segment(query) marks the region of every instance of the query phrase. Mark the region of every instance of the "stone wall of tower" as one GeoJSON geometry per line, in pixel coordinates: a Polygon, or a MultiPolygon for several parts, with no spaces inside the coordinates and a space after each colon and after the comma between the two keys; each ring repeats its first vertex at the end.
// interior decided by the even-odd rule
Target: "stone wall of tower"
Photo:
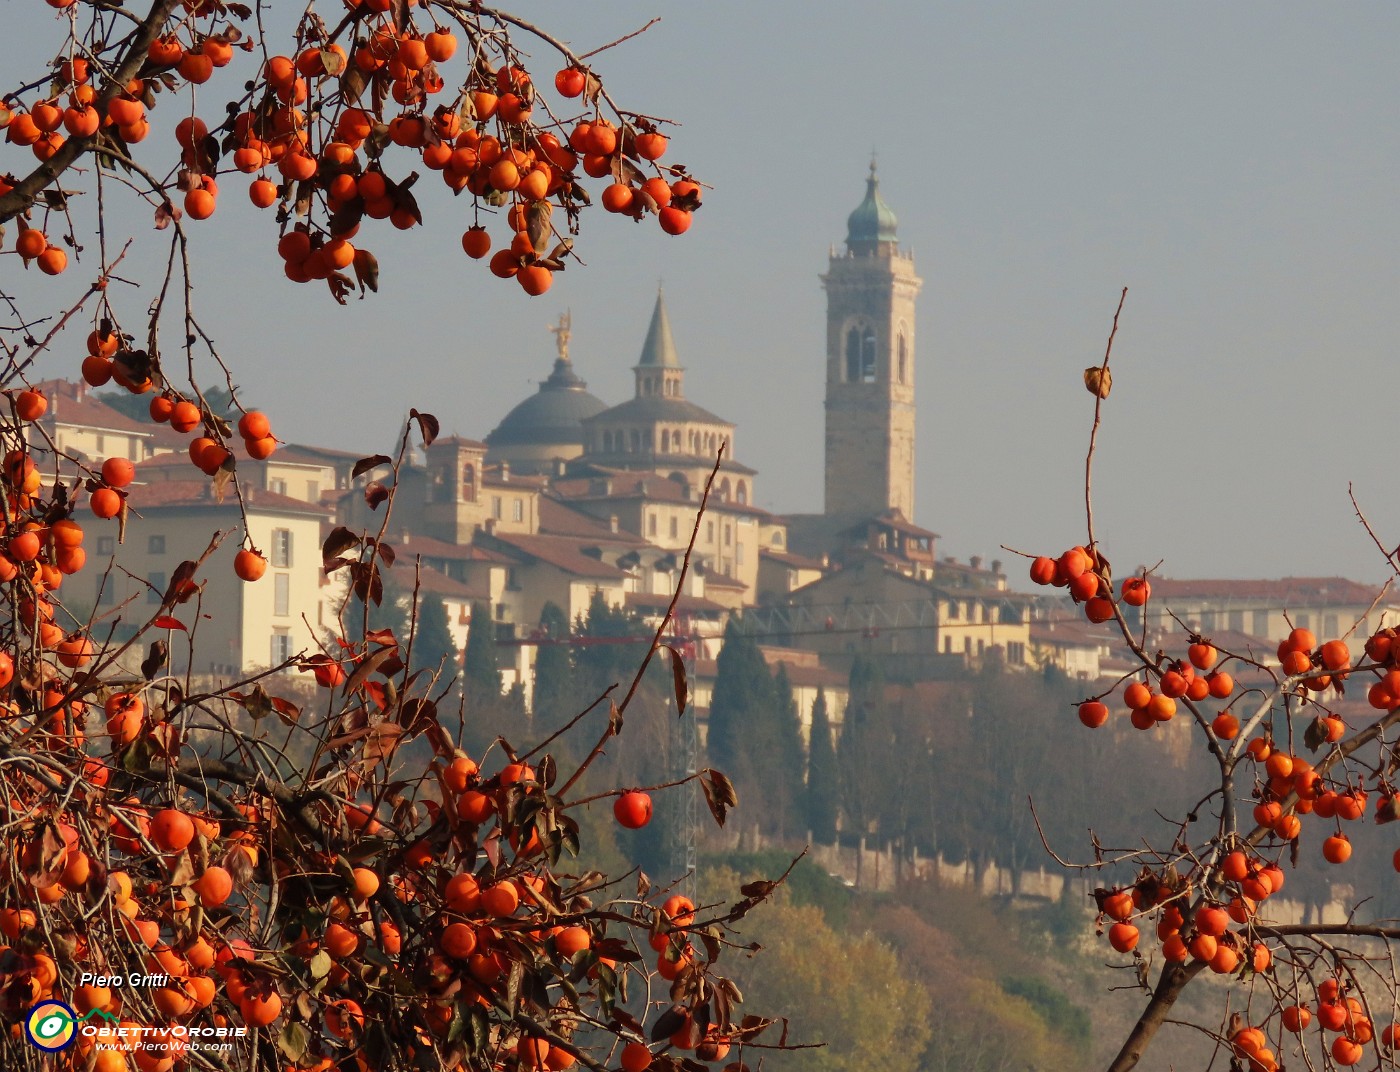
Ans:
{"type": "Polygon", "coordinates": [[[413,500],[421,503],[421,526],[426,535],[455,544],[469,544],[475,531],[486,519],[486,506],[482,488],[485,453],[485,445],[454,439],[436,441],[428,450],[422,476],[425,487],[413,500]]]}
{"type": "Polygon", "coordinates": [[[823,278],[828,302],[827,351],[825,511],[828,515],[875,515],[895,507],[911,520],[914,514],[915,382],[915,302],[921,283],[914,270],[913,259],[889,243],[866,255],[833,254],[828,272],[823,278]],[[856,353],[852,355],[852,331],[856,332],[856,353]]]}

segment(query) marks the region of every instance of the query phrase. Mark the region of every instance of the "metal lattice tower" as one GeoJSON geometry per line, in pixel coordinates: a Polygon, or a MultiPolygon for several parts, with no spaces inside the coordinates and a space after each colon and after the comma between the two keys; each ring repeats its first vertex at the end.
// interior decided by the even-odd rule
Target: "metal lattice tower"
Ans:
{"type": "MultiPolygon", "coordinates": [[[[697,903],[697,844],[699,821],[699,786],[694,777],[699,769],[699,750],[696,716],[690,706],[679,718],[673,711],[669,743],[671,779],[691,778],[685,784],[674,790],[671,837],[671,875],[677,878],[676,891],[697,903]]],[[[688,682],[693,682],[695,663],[695,641],[691,638],[677,636],[673,641],[675,648],[682,656],[688,682]]]]}

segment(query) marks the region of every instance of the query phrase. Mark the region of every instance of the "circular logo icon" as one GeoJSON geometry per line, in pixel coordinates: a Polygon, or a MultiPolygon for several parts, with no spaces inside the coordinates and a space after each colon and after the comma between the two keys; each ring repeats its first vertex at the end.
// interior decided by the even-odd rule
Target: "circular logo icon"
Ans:
{"type": "Polygon", "coordinates": [[[36,1047],[47,1052],[56,1052],[64,1049],[74,1041],[76,1026],[76,1016],[72,1008],[60,1001],[48,1000],[41,1002],[30,1011],[25,1022],[25,1030],[29,1041],[36,1047]]]}

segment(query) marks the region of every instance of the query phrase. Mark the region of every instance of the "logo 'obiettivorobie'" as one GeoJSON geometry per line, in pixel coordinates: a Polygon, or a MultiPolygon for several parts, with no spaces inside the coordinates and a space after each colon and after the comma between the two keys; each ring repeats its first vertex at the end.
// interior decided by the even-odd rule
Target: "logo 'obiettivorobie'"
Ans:
{"type": "Polygon", "coordinates": [[[76,1033],[77,1017],[72,1008],[63,1002],[48,1000],[39,1003],[31,1010],[25,1021],[25,1032],[31,1044],[46,1052],[58,1052],[73,1043],[76,1033]]]}
{"type": "Polygon", "coordinates": [[[51,1053],[61,1051],[73,1043],[80,1026],[95,1017],[110,1023],[118,1023],[118,1017],[98,1009],[92,1009],[81,1017],[77,1017],[73,1009],[62,1001],[46,1000],[35,1006],[25,1020],[25,1031],[30,1043],[40,1049],[51,1053]]]}

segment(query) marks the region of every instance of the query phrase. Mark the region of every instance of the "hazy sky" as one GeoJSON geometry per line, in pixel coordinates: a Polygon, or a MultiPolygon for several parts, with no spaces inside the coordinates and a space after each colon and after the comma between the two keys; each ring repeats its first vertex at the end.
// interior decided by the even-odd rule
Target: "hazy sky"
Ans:
{"type": "MultiPolygon", "coordinates": [[[[1394,429],[1400,310],[1397,210],[1400,8],[1390,3],[1077,4],[747,3],[612,0],[593,4],[521,4],[518,9],[586,51],[661,16],[649,33],[598,58],[596,67],[625,107],[681,120],[671,152],[715,188],[683,239],[594,211],[578,247],[588,267],[572,267],[536,300],[463,257],[457,239],[470,220],[465,200],[425,196],[428,228],[404,234],[378,225],[360,235],[382,262],[381,294],[340,310],[322,288],[283,282],[273,220],[245,203],[246,178],[228,176],[215,219],[196,225],[197,303],[253,401],[269,411],[281,436],[371,452],[387,447],[409,405],[437,413],[445,429],[480,438],[548,372],[554,349],[546,326],[572,308],[576,367],[605,401],[626,399],[659,279],[663,277],[689,398],[737,423],[737,457],[758,469],[757,503],[779,512],[821,509],[824,301],[818,277],[861,195],[870,149],[878,148],[882,186],[925,283],[918,310],[918,521],[942,533],[944,552],[1007,558],[997,544],[1053,553],[1083,538],[1082,469],[1092,403],[1079,375],[1099,359],[1120,287],[1131,288],[1115,352],[1115,390],[1106,411],[1096,487],[1101,538],[1119,567],[1163,559],[1168,576],[1344,573],[1367,581],[1385,576],[1383,563],[1350,512],[1347,481],[1389,544],[1400,542],[1394,429]]],[[[28,72],[29,47],[7,33],[0,70],[28,72]]],[[[160,252],[146,212],[127,214],[143,245],[132,264],[160,252]]],[[[76,374],[82,334],[42,372],[76,374]]],[[[19,19],[49,33],[50,10],[27,4],[19,19]]],[[[152,295],[119,295],[134,324],[152,295]]],[[[30,293],[11,258],[0,280],[30,293]]],[[[29,161],[0,146],[0,171],[29,161]]],[[[541,83],[559,66],[539,48],[541,83]]]]}

